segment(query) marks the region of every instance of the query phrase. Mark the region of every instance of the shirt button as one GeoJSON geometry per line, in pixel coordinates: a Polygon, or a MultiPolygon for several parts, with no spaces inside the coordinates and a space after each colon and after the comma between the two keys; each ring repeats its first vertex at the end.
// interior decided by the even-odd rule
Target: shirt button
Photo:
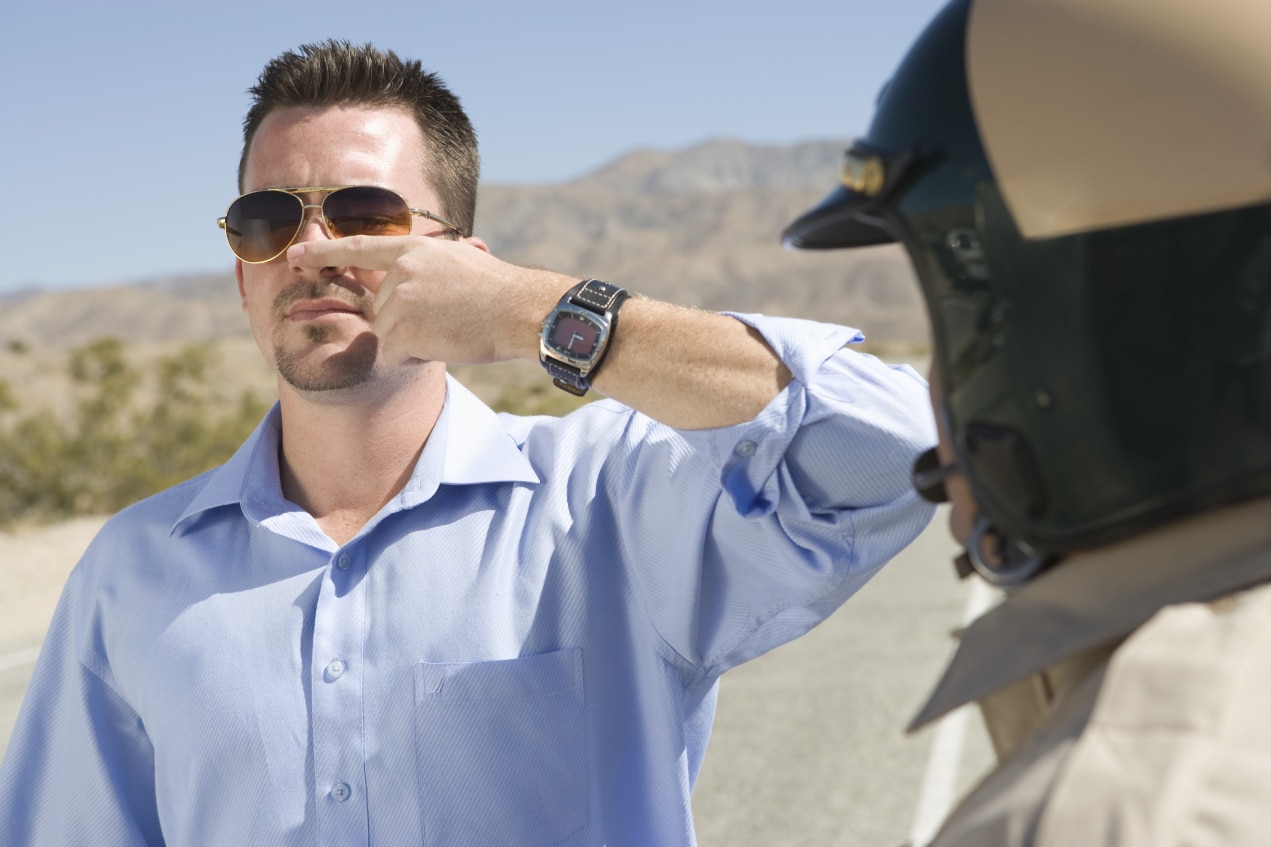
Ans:
{"type": "Polygon", "coordinates": [[[337,565],[342,570],[347,570],[350,566],[351,562],[351,558],[348,553],[341,553],[337,560],[337,565]]]}
{"type": "Polygon", "coordinates": [[[332,797],[338,802],[346,802],[351,796],[351,789],[346,783],[338,782],[333,785],[331,792],[332,797]]]}
{"type": "Polygon", "coordinates": [[[341,659],[335,659],[326,666],[325,673],[327,681],[333,681],[340,678],[346,670],[346,665],[341,659]]]}
{"type": "Polygon", "coordinates": [[[754,455],[757,447],[756,443],[752,441],[746,440],[738,443],[735,448],[735,452],[738,456],[747,457],[754,455]]]}

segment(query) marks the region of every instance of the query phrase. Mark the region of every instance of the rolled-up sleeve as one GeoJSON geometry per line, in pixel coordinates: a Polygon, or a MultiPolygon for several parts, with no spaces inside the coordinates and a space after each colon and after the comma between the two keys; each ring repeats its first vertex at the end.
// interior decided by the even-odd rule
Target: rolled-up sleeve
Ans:
{"type": "MultiPolygon", "coordinates": [[[[676,433],[717,477],[700,481],[706,496],[715,496],[695,549],[656,552],[656,539],[650,539],[642,558],[658,560],[638,576],[657,630],[674,656],[701,676],[713,676],[802,634],[829,615],[924,529],[935,511],[911,488],[910,471],[915,457],[935,443],[935,427],[924,380],[909,366],[891,365],[850,348],[863,337],[855,329],[801,320],[733,315],[759,331],[793,374],[792,382],[753,420],[729,428],[676,433]]],[[[684,490],[668,500],[681,514],[657,506],[646,490],[640,501],[666,529],[661,537],[684,538],[684,490]]]]}

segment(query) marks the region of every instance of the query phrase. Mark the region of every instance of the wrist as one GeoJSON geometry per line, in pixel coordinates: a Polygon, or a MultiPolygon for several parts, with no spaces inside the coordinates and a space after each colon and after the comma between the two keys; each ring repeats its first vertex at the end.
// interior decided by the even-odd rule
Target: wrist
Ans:
{"type": "Polygon", "coordinates": [[[500,340],[503,348],[500,360],[519,359],[539,362],[541,326],[544,318],[557,304],[566,291],[576,284],[579,280],[558,273],[526,268],[518,268],[518,274],[514,284],[505,288],[501,295],[501,311],[504,315],[500,340]]]}
{"type": "Polygon", "coordinates": [[[584,279],[568,289],[542,321],[539,336],[539,360],[558,388],[576,396],[584,396],[590,388],[592,380],[605,362],[617,326],[620,309],[629,295],[623,288],[600,280],[584,279]]]}

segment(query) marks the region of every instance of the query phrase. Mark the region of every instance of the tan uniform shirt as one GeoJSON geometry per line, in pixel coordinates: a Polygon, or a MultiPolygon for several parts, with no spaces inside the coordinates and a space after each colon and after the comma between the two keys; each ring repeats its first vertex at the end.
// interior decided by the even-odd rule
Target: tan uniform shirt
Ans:
{"type": "Polygon", "coordinates": [[[967,702],[980,701],[1000,763],[947,819],[932,847],[994,845],[1159,847],[1271,845],[1271,500],[1260,500],[1192,519],[1115,546],[1072,557],[1026,585],[968,627],[943,679],[911,727],[916,728],[967,702]]]}

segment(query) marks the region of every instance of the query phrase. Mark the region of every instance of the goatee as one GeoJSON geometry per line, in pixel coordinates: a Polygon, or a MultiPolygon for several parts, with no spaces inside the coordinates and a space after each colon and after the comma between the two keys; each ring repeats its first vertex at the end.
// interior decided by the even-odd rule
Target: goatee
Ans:
{"type": "MultiPolygon", "coordinates": [[[[332,391],[350,388],[365,383],[374,375],[378,357],[378,340],[372,332],[363,332],[351,341],[345,350],[320,362],[309,362],[302,352],[288,346],[284,338],[285,317],[290,307],[297,302],[307,300],[338,300],[370,318],[374,299],[369,294],[359,297],[348,289],[328,282],[301,280],[281,291],[272,304],[274,323],[274,352],[275,366],[280,377],[295,389],[310,392],[332,391]]],[[[303,326],[303,334],[310,344],[317,345],[327,342],[335,335],[336,328],[326,323],[309,323],[303,326]]]]}

